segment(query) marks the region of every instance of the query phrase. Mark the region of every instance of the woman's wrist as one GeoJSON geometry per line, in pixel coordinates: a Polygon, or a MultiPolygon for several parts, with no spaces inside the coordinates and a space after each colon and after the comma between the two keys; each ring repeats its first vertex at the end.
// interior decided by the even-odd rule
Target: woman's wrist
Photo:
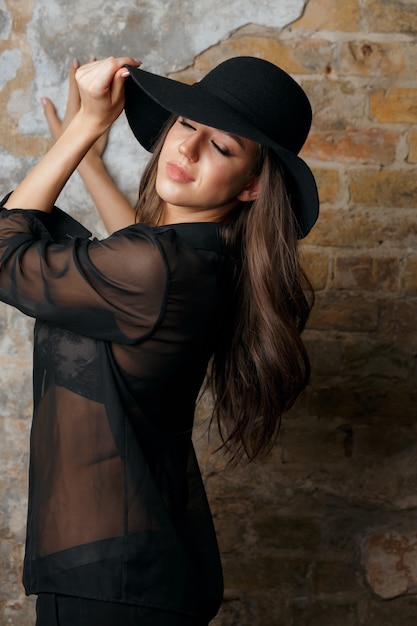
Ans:
{"type": "Polygon", "coordinates": [[[77,169],[80,174],[85,171],[86,172],[93,170],[100,170],[105,167],[101,155],[97,154],[92,147],[86,154],[79,164],[77,169]]]}

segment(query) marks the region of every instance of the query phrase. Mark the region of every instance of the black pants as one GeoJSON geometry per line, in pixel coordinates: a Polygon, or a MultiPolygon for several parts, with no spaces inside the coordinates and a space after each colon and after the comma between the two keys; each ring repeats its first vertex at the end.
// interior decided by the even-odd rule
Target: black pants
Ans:
{"type": "Polygon", "coordinates": [[[208,626],[189,617],[169,612],[122,604],[92,600],[70,596],[42,593],[38,595],[36,607],[37,620],[35,626],[208,626]]]}

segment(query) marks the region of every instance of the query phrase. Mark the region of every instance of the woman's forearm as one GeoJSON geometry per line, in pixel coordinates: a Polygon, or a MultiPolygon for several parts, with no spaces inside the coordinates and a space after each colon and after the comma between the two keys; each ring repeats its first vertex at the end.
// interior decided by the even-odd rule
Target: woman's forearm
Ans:
{"type": "Polygon", "coordinates": [[[99,135],[98,131],[91,126],[85,124],[82,116],[78,113],[61,136],[43,158],[29,173],[10,196],[5,204],[5,208],[35,209],[43,211],[51,211],[57,198],[71,175],[99,135]]]}
{"type": "Polygon", "coordinates": [[[100,156],[92,154],[88,154],[80,163],[78,167],[78,171],[92,199],[109,234],[135,223],[135,213],[134,209],[117,187],[108,172],[100,156]]]}

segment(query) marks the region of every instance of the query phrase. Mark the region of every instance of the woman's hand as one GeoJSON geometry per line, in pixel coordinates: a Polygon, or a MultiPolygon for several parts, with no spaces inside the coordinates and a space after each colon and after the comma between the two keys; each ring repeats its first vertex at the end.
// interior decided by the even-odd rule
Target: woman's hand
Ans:
{"type": "MultiPolygon", "coordinates": [[[[123,67],[124,63],[131,63],[133,59],[111,57],[100,61],[91,58],[85,65],[81,66],[77,60],[73,61],[69,71],[69,89],[66,109],[64,117],[60,120],[53,102],[47,97],[42,98],[44,113],[51,133],[55,141],[59,138],[79,111],[83,103],[87,108],[87,113],[91,107],[98,113],[101,106],[101,112],[107,114],[108,126],[88,153],[96,157],[101,157],[106,147],[109,127],[122,111],[124,104],[124,80],[129,73],[123,67]]],[[[138,67],[141,63],[133,60],[138,67]]]]}
{"type": "MultiPolygon", "coordinates": [[[[75,79],[75,74],[80,65],[77,59],[74,59],[68,73],[68,94],[67,105],[65,110],[65,114],[62,120],[59,119],[54,103],[48,98],[41,98],[44,114],[53,138],[57,140],[62,134],[75,115],[80,110],[81,100],[77,82],[75,79]]],[[[88,159],[90,156],[94,158],[101,158],[107,146],[108,132],[107,130],[95,143],[83,159],[88,159]]],[[[95,59],[91,58],[86,63],[92,63],[95,59]]]]}
{"type": "MultiPolygon", "coordinates": [[[[45,97],[41,99],[46,120],[52,136],[56,140],[60,137],[62,133],[67,127],[80,108],[81,102],[78,86],[75,76],[77,69],[81,66],[76,58],[72,63],[69,71],[68,86],[68,95],[65,113],[62,121],[58,116],[56,108],[54,104],[49,98],[45,97]]],[[[106,148],[108,136],[107,130],[95,143],[87,154],[85,160],[90,156],[98,158],[101,158],[106,148]]],[[[87,63],[95,61],[92,57],[87,63]]]]}
{"type": "MultiPolygon", "coordinates": [[[[122,111],[124,104],[124,80],[130,73],[122,66],[127,63],[139,66],[140,62],[127,57],[116,58],[111,57],[98,61],[91,59],[85,64],[81,66],[77,60],[73,61],[69,71],[69,89],[66,109],[64,118],[60,120],[53,102],[47,97],[42,98],[45,116],[52,135],[55,139],[59,138],[80,110],[90,116],[96,123],[102,121],[106,126],[105,133],[122,111]]],[[[98,139],[98,144],[95,148],[96,155],[101,156],[104,151],[107,140],[107,135],[98,139]]]]}
{"type": "Polygon", "coordinates": [[[140,62],[127,57],[110,57],[106,59],[85,64],[76,70],[75,77],[78,87],[80,99],[80,106],[79,113],[84,121],[90,128],[95,128],[101,134],[106,131],[122,112],[124,105],[124,82],[129,73],[123,65],[133,62],[133,65],[139,66],[140,62]]]}

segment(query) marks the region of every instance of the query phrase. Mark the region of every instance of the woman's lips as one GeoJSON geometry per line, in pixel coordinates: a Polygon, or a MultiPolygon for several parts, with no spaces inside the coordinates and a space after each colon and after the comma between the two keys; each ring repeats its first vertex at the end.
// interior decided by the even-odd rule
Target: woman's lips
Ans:
{"type": "Polygon", "coordinates": [[[176,163],[172,162],[167,162],[166,168],[168,176],[174,181],[182,183],[186,183],[194,181],[194,178],[189,174],[185,168],[176,163]]]}

